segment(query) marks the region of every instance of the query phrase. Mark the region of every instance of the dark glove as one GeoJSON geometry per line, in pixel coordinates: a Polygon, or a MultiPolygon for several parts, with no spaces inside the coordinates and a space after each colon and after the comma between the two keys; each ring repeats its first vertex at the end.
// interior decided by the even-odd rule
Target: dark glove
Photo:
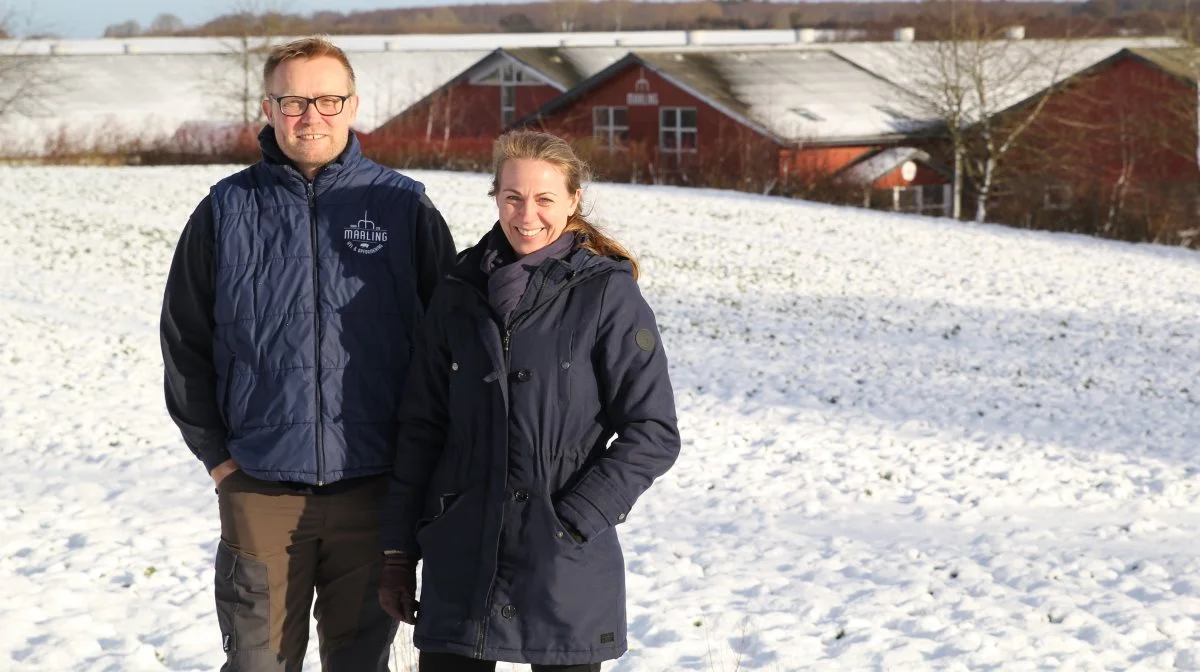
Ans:
{"type": "Polygon", "coordinates": [[[382,572],[378,592],[381,607],[395,620],[415,626],[419,604],[416,598],[416,568],[418,560],[417,555],[410,553],[402,552],[384,555],[382,572]]]}

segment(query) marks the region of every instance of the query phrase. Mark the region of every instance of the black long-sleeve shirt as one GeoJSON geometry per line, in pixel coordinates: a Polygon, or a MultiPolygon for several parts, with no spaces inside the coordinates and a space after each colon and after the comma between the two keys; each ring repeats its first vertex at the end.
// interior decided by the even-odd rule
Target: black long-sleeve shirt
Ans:
{"type": "MultiPolygon", "coordinates": [[[[214,222],[210,197],[206,197],[195,209],[184,228],[176,248],[167,280],[160,322],[160,341],[165,365],[164,382],[167,411],[180,429],[186,444],[209,471],[230,458],[226,445],[228,431],[217,403],[217,375],[213,355],[215,329],[214,308],[215,297],[214,222]]],[[[445,220],[427,196],[422,195],[415,219],[414,256],[417,294],[426,309],[435,287],[454,262],[455,248],[445,220]]]]}

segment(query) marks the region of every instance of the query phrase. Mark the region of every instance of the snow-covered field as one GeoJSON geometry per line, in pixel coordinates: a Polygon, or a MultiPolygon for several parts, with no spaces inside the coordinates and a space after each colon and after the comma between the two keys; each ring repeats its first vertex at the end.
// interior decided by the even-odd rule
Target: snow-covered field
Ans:
{"type": "MultiPolygon", "coordinates": [[[[621,531],[629,573],[631,652],[606,672],[868,669],[1033,670],[1200,669],[1200,256],[1185,251],[967,225],[719,192],[599,185],[590,189],[597,217],[642,255],[645,291],[658,313],[676,384],[685,449],[676,467],[647,494],[621,531]]],[[[211,598],[211,562],[218,534],[215,495],[163,410],[156,324],[163,281],[179,228],[209,185],[229,168],[170,169],[0,168],[0,461],[0,670],[212,670],[222,661],[211,598]]],[[[460,247],[475,240],[493,220],[484,176],[418,172],[452,224],[460,247]]],[[[400,637],[397,658],[412,655],[400,637]]]]}

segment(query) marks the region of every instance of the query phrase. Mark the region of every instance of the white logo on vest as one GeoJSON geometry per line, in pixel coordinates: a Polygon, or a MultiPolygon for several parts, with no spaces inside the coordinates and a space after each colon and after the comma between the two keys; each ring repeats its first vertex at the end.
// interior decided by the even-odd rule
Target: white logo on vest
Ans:
{"type": "Polygon", "coordinates": [[[387,240],[387,230],[379,228],[374,222],[369,219],[368,214],[365,210],[363,218],[348,227],[344,231],[344,240],[349,248],[358,253],[367,255],[374,254],[382,250],[387,240]]]}

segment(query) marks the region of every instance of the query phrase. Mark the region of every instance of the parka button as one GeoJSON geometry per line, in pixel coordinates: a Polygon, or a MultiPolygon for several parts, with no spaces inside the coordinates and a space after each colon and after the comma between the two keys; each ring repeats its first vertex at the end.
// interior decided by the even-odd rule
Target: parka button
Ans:
{"type": "Polygon", "coordinates": [[[618,522],[622,522],[626,520],[626,514],[624,513],[620,513],[617,517],[618,522]]]}
{"type": "Polygon", "coordinates": [[[456,362],[452,362],[451,366],[451,370],[453,371],[457,371],[459,367],[458,363],[456,362]]]}
{"type": "Polygon", "coordinates": [[[511,619],[515,617],[517,613],[516,607],[512,605],[507,605],[502,608],[501,613],[504,618],[511,619]]]}
{"type": "Polygon", "coordinates": [[[514,492],[513,498],[516,502],[521,503],[527,502],[529,498],[529,494],[528,490],[524,489],[519,489],[514,492]]]}
{"type": "Polygon", "coordinates": [[[530,380],[531,374],[529,370],[525,369],[521,369],[516,372],[516,380],[519,382],[526,382],[530,380]]]}

